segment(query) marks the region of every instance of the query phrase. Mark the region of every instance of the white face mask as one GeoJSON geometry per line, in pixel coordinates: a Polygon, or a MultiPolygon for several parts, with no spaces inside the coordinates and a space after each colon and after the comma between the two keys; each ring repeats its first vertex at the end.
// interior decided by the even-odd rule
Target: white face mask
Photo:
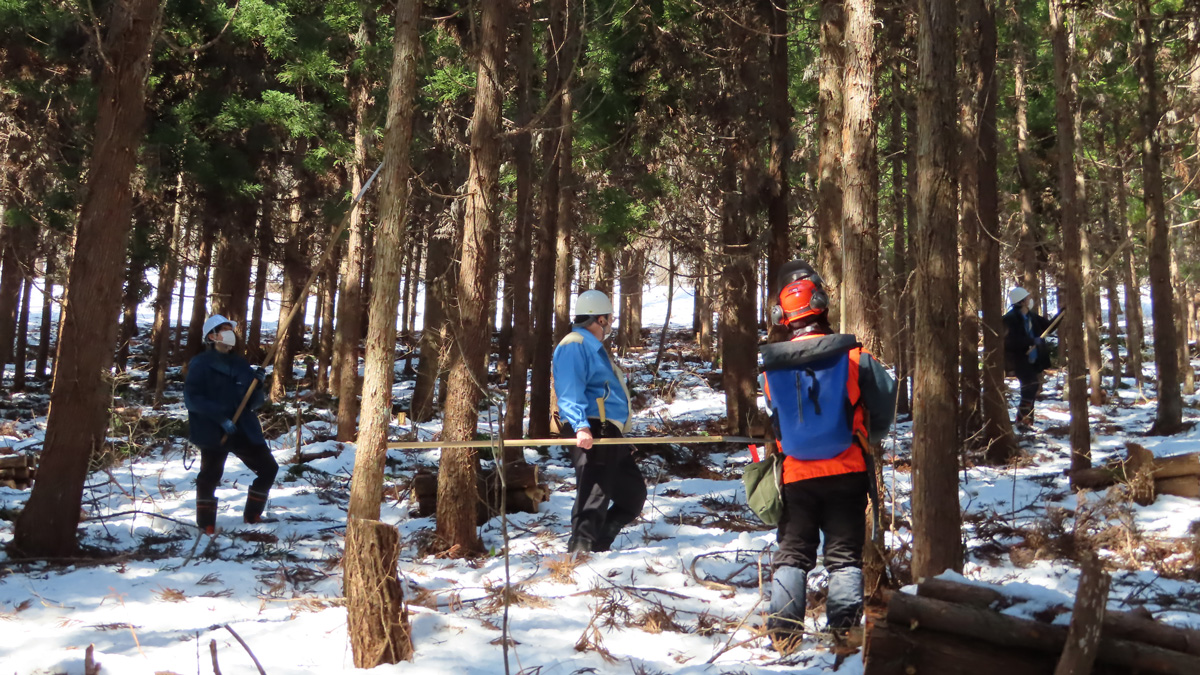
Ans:
{"type": "Polygon", "coordinates": [[[236,334],[231,330],[225,330],[218,333],[217,340],[221,344],[232,347],[236,345],[236,334]]]}

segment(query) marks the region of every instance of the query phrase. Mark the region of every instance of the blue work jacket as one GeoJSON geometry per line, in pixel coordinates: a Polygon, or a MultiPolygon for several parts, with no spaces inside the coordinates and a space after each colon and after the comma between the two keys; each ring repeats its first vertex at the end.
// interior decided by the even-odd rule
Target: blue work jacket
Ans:
{"type": "MultiPolygon", "coordinates": [[[[189,440],[199,448],[214,449],[219,447],[223,435],[222,422],[232,418],[255,375],[246,359],[234,354],[223,354],[210,347],[190,361],[184,387],[184,401],[189,414],[189,440]]],[[[242,441],[257,445],[265,443],[260,423],[254,411],[260,408],[265,398],[263,387],[259,384],[236,424],[242,441]]]]}
{"type": "Polygon", "coordinates": [[[554,351],[552,363],[555,390],[560,418],[576,430],[588,427],[588,418],[610,421],[628,432],[630,417],[629,395],[620,369],[610,357],[602,342],[585,328],[575,326],[554,351]],[[602,414],[599,401],[603,401],[604,409],[602,414]]]}

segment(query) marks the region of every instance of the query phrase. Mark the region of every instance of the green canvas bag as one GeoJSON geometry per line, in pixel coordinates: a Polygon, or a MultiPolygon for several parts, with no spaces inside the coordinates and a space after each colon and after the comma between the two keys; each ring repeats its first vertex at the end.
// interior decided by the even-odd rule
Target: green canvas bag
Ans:
{"type": "Polygon", "coordinates": [[[778,524],[783,510],[783,502],[780,488],[781,484],[783,456],[780,452],[772,452],[760,461],[749,464],[743,472],[743,481],[747,497],[747,504],[766,525],[774,526],[778,524]]]}

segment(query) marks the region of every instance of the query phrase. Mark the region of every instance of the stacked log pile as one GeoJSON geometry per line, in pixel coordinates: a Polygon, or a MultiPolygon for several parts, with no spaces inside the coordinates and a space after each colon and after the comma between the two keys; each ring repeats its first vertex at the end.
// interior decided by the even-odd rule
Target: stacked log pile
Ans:
{"type": "Polygon", "coordinates": [[[1116,485],[1128,486],[1135,502],[1143,506],[1152,504],[1160,493],[1200,500],[1200,452],[1157,458],[1146,448],[1137,443],[1126,443],[1127,455],[1124,459],[1111,461],[1104,466],[1067,472],[1073,488],[1101,489],[1116,485]]]}
{"type": "MultiPolygon", "coordinates": [[[[500,513],[501,494],[505,496],[505,511],[509,513],[520,512],[537,514],[539,505],[549,499],[550,491],[546,484],[540,482],[540,474],[537,465],[521,462],[508,465],[503,485],[494,468],[481,471],[477,481],[478,508],[477,521],[480,525],[500,513]]],[[[436,514],[437,492],[437,473],[419,471],[413,478],[412,487],[417,499],[416,517],[427,517],[436,514]]]]}
{"type": "Polygon", "coordinates": [[[0,456],[0,486],[23,490],[31,487],[36,477],[36,461],[33,456],[23,455],[0,456]]]}
{"type": "Polygon", "coordinates": [[[1082,587],[1102,586],[1099,596],[1107,597],[1107,575],[1093,575],[1089,582],[1086,568],[1071,627],[1050,622],[1067,608],[1050,608],[1030,619],[1004,614],[999,611],[1022,600],[1004,593],[997,587],[986,587],[935,579],[919,583],[917,594],[891,593],[885,615],[870,622],[865,655],[865,675],[896,675],[969,673],[973,675],[1046,675],[1077,672],[1105,674],[1130,673],[1195,675],[1200,672],[1200,631],[1172,627],[1141,614],[1101,610],[1087,605],[1097,594],[1082,587]],[[1089,640],[1091,665],[1077,667],[1082,636],[1098,632],[1098,639],[1089,640]]]}

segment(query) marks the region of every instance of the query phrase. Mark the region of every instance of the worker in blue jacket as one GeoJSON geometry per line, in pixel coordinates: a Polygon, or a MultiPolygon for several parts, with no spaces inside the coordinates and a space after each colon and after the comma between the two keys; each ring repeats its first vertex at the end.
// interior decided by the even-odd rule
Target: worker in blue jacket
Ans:
{"type": "Polygon", "coordinates": [[[222,477],[227,456],[231,451],[257,476],[250,486],[243,514],[244,523],[260,523],[278,467],[265,441],[256,411],[264,401],[264,373],[261,368],[253,369],[245,359],[231,352],[238,342],[234,324],[220,314],[206,319],[203,327],[205,351],[194,357],[189,364],[184,389],[185,405],[189,414],[190,440],[200,451],[200,469],[197,479],[197,524],[205,533],[214,534],[218,501],[214,493],[222,477]],[[234,422],[233,417],[252,381],[257,385],[243,413],[234,422]]]}
{"type": "Polygon", "coordinates": [[[553,355],[552,366],[561,434],[575,437],[575,445],[570,448],[577,478],[577,497],[572,513],[572,533],[567,548],[571,553],[608,551],[623,527],[637,518],[645,502],[647,491],[643,476],[632,455],[633,445],[593,445],[594,440],[600,438],[620,438],[632,428],[632,417],[629,393],[623,373],[602,341],[613,331],[612,303],[602,291],[590,290],[580,294],[576,300],[572,330],[560,341],[553,355]]]}

